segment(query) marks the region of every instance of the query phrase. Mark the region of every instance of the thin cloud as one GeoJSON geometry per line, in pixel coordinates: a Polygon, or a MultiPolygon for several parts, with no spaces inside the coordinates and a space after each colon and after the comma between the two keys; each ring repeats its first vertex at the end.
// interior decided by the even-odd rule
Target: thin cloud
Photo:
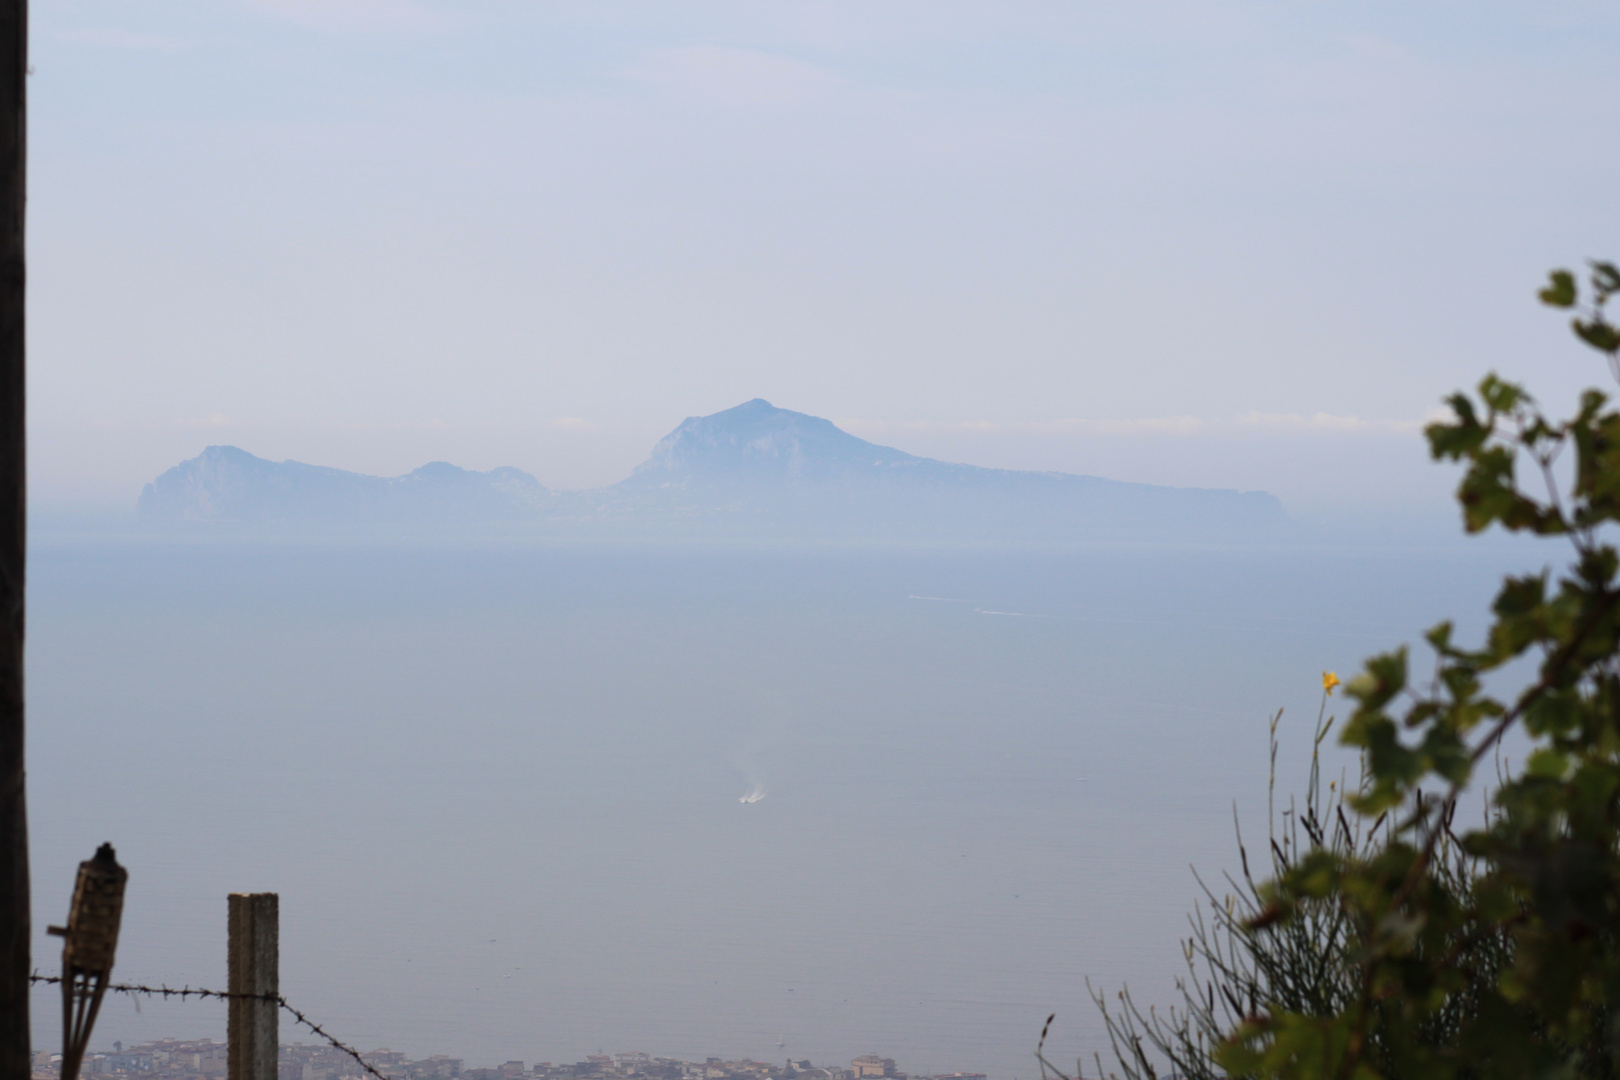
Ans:
{"type": "Polygon", "coordinates": [[[1418,420],[1369,420],[1356,416],[1325,413],[1295,414],[1254,412],[1226,418],[1205,418],[1186,416],[1105,419],[1077,418],[1004,423],[981,420],[889,422],[852,419],[838,421],[839,426],[857,435],[872,436],[910,433],[967,435],[971,436],[1018,435],[1102,437],[1154,436],[1239,436],[1256,433],[1310,435],[1413,435],[1445,411],[1438,411],[1418,420]]]}
{"type": "Polygon", "coordinates": [[[176,39],[154,34],[132,32],[104,27],[91,27],[49,33],[53,39],[73,44],[102,48],[145,51],[176,51],[187,47],[187,43],[176,39]]]}
{"type": "Polygon", "coordinates": [[[793,104],[819,99],[846,86],[846,81],[833,71],[789,57],[756,50],[713,45],[689,47],[657,48],[644,51],[639,61],[623,70],[622,75],[630,80],[732,102],[748,104],[793,104]]]}
{"type": "Polygon", "coordinates": [[[249,0],[250,6],[261,13],[286,20],[307,28],[327,32],[350,33],[386,33],[430,31],[443,28],[448,22],[442,12],[415,0],[249,0]]]}

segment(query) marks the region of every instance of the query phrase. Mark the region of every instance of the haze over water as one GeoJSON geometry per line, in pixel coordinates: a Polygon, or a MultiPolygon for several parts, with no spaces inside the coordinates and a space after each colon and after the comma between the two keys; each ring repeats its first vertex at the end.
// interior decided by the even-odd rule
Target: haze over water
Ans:
{"type": "MultiPolygon", "coordinates": [[[[1084,981],[1168,1003],[1196,866],[1211,879],[1234,864],[1233,802],[1252,840],[1263,835],[1267,716],[1285,707],[1282,789],[1299,790],[1322,669],[1351,674],[1362,659],[1449,615],[1471,633],[1503,568],[1526,559],[1489,543],[1424,549],[1077,549],[1065,552],[247,546],[37,544],[31,563],[29,691],[36,927],[60,919],[76,862],[110,839],[132,872],[117,977],[149,983],[223,985],[225,893],[261,889],[282,894],[282,991],[345,1040],[424,1056],[569,1061],[600,1050],[837,1063],[876,1050],[913,1073],[961,1069],[1028,1078],[1040,1022],[1054,1010],[1059,1054],[1101,1048],[1084,981]]],[[[166,1036],[223,1038],[221,1010],[114,998],[97,1026],[96,1046],[166,1036]]],[[[54,1039],[54,996],[36,997],[37,1045],[54,1039]]],[[[40,936],[34,955],[53,969],[57,941],[40,936]]]]}
{"type": "MultiPolygon", "coordinates": [[[[1449,616],[1470,641],[1502,571],[1556,556],[1453,539],[1455,471],[1427,466],[1421,431],[1446,395],[1492,371],[1525,384],[1557,416],[1602,372],[1534,296],[1549,270],[1620,254],[1612,104],[1620,94],[1620,11],[1613,3],[930,0],[749,4],[726,0],[162,0],[120,5],[49,0],[29,5],[29,512],[104,535],[37,537],[28,564],[28,725],[36,964],[51,974],[75,864],[110,840],[131,872],[116,978],[220,987],[228,891],[280,893],[282,988],[350,1043],[485,1065],[618,1051],[841,1063],[875,1050],[913,1074],[961,1070],[1032,1080],[1034,1040],[1051,1011],[1057,1060],[1102,1046],[1086,983],[1169,1003],[1197,865],[1213,883],[1234,861],[1233,802],[1256,844],[1264,832],[1267,717],[1284,707],[1282,790],[1299,790],[1323,669],[1340,673],[1449,616]],[[822,507],[851,510],[848,490],[808,504],[801,488],[757,485],[793,512],[756,517],[748,534],[778,550],[560,544],[558,536],[667,539],[693,508],[735,508],[699,484],[673,499],[667,471],[608,497],[676,426],[762,398],[909,458],[1276,496],[1290,546],[1213,548],[1209,517],[1156,523],[1178,546],[901,550],[893,518],[923,538],[1028,543],[997,494],[915,522],[951,468],[917,467],[911,504],[869,484],[856,536],[891,548],[811,547],[822,507]],[[116,540],[145,485],[168,474],[170,522],[256,536],[219,496],[313,472],[367,499],[430,462],[412,517],[459,536],[450,462],[499,490],[566,523],[640,507],[636,532],[540,530],[548,545],[268,545],[116,540]],[[1438,520],[1445,540],[1397,545],[1438,520]]],[[[225,1035],[220,1008],[109,999],[92,1044],[225,1035]]],[[[1122,525],[1115,511],[1075,498],[1039,532],[1043,543],[1122,525]]],[[[38,991],[35,1047],[56,1044],[57,998],[38,991]]],[[[691,535],[742,537],[733,517],[691,535]]]]}

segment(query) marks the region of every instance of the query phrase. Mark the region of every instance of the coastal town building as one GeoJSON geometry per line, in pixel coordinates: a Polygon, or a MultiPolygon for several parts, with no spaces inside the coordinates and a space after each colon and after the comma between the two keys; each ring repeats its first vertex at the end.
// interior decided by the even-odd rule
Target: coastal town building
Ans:
{"type": "MultiPolygon", "coordinates": [[[[391,1080],[989,1080],[983,1074],[960,1072],[929,1076],[909,1075],[899,1070],[894,1059],[868,1053],[855,1058],[847,1068],[835,1065],[815,1066],[810,1060],[788,1061],[780,1065],[748,1059],[730,1060],[712,1056],[701,1062],[654,1056],[641,1051],[592,1055],[572,1064],[510,1060],[493,1067],[467,1068],[463,1059],[435,1055],[417,1060],[385,1046],[360,1055],[366,1064],[391,1080]]],[[[226,1045],[211,1039],[189,1040],[161,1039],[127,1048],[116,1042],[112,1051],[85,1055],[80,1078],[126,1078],[130,1080],[224,1080],[227,1068],[226,1045]]],[[[374,1080],[351,1055],[328,1045],[296,1042],[279,1047],[277,1080],[374,1080]]],[[[33,1080],[60,1080],[60,1055],[42,1051],[34,1055],[33,1080]]]]}

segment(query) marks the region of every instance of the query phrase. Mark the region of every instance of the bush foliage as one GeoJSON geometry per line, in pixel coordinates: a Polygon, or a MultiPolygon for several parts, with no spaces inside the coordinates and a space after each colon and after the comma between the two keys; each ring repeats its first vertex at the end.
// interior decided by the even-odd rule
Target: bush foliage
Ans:
{"type": "MultiPolygon", "coordinates": [[[[1213,918],[1195,917],[1181,1008],[1163,1017],[1137,1009],[1125,994],[1107,1019],[1122,1074],[1150,1078],[1166,1060],[1177,1074],[1311,1080],[1373,1080],[1377,1078],[1614,1077],[1620,1058],[1620,712],[1620,560],[1610,527],[1620,522],[1620,413],[1603,390],[1587,389],[1568,419],[1550,419],[1525,389],[1491,374],[1476,389],[1449,397],[1450,418],[1425,429],[1433,457],[1466,466],[1457,496],[1470,534],[1492,527],[1567,541],[1569,558],[1562,571],[1507,577],[1497,594],[1482,645],[1464,646],[1446,621],[1426,633],[1433,667],[1418,678],[1406,647],[1373,658],[1345,688],[1353,706],[1340,739],[1362,755],[1359,789],[1325,803],[1316,785],[1272,853],[1269,878],[1237,882],[1231,908],[1209,893],[1213,918]],[[1455,807],[1509,732],[1516,729],[1531,748],[1521,767],[1496,778],[1479,827],[1456,831],[1455,807]]],[[[1610,378],[1620,382],[1620,333],[1605,313],[1620,288],[1620,269],[1598,261],[1580,284],[1572,272],[1555,271],[1539,299],[1571,314],[1575,337],[1604,357],[1610,378]]]]}
{"type": "MultiPolygon", "coordinates": [[[[1268,920],[1269,879],[1255,879],[1250,854],[1239,830],[1240,877],[1226,877],[1227,891],[1220,895],[1199,878],[1205,902],[1190,918],[1191,934],[1182,944],[1187,971],[1177,982],[1182,1002],[1166,1012],[1140,1008],[1128,989],[1118,992],[1116,1004],[1093,990],[1110,1040],[1115,1076],[1128,1080],[1159,1080],[1167,1074],[1189,1080],[1215,1080],[1224,1075],[1213,1054],[1231,1032],[1263,1009],[1282,1009],[1314,1016],[1333,1016],[1354,1001],[1358,985],[1355,957],[1359,935],[1345,908],[1328,900],[1306,900],[1287,921],[1268,920]]],[[[1321,787],[1320,748],[1333,723],[1325,713],[1331,686],[1326,684],[1313,742],[1310,772],[1302,807],[1291,802],[1280,814],[1274,810],[1280,713],[1271,720],[1270,828],[1264,854],[1272,879],[1284,877],[1315,851],[1325,850],[1347,858],[1366,857],[1390,838],[1391,819],[1386,813],[1370,820],[1348,811],[1338,782],[1321,787]]],[[[1449,1042],[1476,1001],[1478,988],[1493,983],[1505,963],[1505,945],[1499,937],[1476,947],[1469,992],[1455,995],[1430,1018],[1418,1036],[1431,1046],[1449,1042]]],[[[1417,795],[1413,808],[1424,814],[1444,814],[1433,871],[1445,889],[1464,899],[1470,895],[1475,864],[1451,826],[1455,808],[1417,795]]],[[[1393,1055],[1375,1034],[1372,1057],[1387,1064],[1393,1055]]],[[[1064,1075],[1043,1059],[1043,1076],[1064,1075]]],[[[1097,1073],[1107,1075],[1099,1055],[1097,1073]]]]}

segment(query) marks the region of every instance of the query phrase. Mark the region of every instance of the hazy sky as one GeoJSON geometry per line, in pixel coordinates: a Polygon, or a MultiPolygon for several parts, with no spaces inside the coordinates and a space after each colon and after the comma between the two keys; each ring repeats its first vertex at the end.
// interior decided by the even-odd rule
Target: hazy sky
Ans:
{"type": "Polygon", "coordinates": [[[35,491],[40,502],[133,501],[140,483],[209,443],[388,474],[440,457],[471,467],[519,465],[555,487],[615,481],[678,421],[762,396],[904,449],[978,463],[1092,472],[1158,482],[1270,488],[1298,505],[1401,503],[1435,490],[1415,429],[1442,394],[1491,367],[1525,378],[1556,404],[1599,371],[1532,296],[1547,268],[1620,253],[1615,125],[1620,8],[1593,2],[1065,2],[946,0],[880,2],[394,2],[390,0],[35,0],[32,82],[31,333],[35,491]]]}

